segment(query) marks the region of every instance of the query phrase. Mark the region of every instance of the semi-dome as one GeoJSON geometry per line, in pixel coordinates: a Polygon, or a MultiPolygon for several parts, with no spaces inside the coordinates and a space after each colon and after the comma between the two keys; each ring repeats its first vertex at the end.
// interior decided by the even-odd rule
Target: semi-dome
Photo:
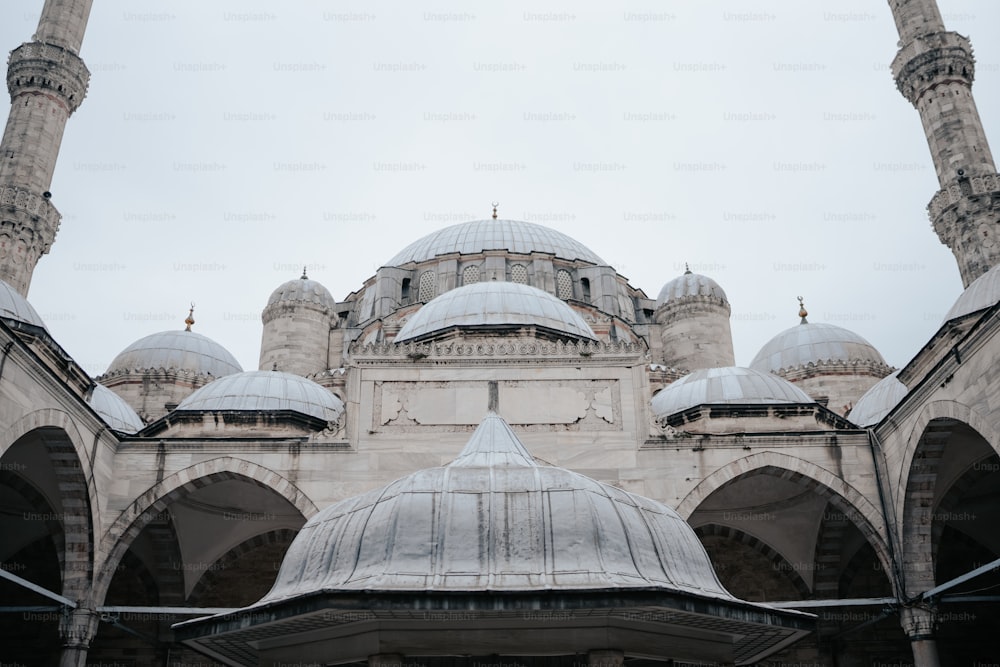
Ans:
{"type": "Polygon", "coordinates": [[[335,309],[336,301],[326,287],[317,281],[308,278],[305,270],[300,278],[285,282],[272,292],[267,302],[267,307],[276,304],[294,304],[299,303],[312,304],[324,308],[335,309]]]}
{"type": "Polygon", "coordinates": [[[129,405],[126,401],[111,390],[100,384],[96,384],[88,401],[89,405],[105,422],[113,430],[128,434],[136,433],[144,427],[143,421],[129,405]]]}
{"type": "Polygon", "coordinates": [[[43,321],[37,312],[26,299],[5,281],[0,280],[0,318],[9,319],[43,328],[45,328],[43,321]]]}
{"type": "Polygon", "coordinates": [[[151,369],[180,370],[202,375],[221,377],[241,372],[242,368],[232,354],[222,346],[208,337],[189,330],[173,330],[153,334],[140,339],[130,345],[117,355],[108,368],[106,375],[151,369]]]}
{"type": "Polygon", "coordinates": [[[847,417],[851,422],[864,427],[871,426],[881,421],[908,393],[908,388],[897,378],[899,371],[895,371],[878,382],[859,398],[847,417]]]}
{"type": "Polygon", "coordinates": [[[502,281],[491,281],[471,284],[451,290],[431,300],[411,316],[395,338],[397,342],[423,337],[436,332],[458,327],[484,327],[517,325],[530,326],[578,338],[596,339],[596,335],[580,315],[564,302],[548,293],[527,285],[502,281]]]}
{"type": "Polygon", "coordinates": [[[814,403],[813,399],[793,384],[775,375],[741,367],[720,367],[699,370],[685,376],[669,385],[652,398],[651,407],[656,418],[666,417],[699,405],[714,404],[803,404],[814,403]]]}
{"type": "Polygon", "coordinates": [[[971,283],[962,293],[945,316],[944,321],[949,321],[995,305],[1000,299],[1000,265],[997,265],[971,283]]]}
{"type": "Polygon", "coordinates": [[[566,260],[581,260],[606,267],[607,263],[584,245],[559,231],[530,222],[499,219],[489,219],[466,222],[444,228],[425,236],[410,244],[388,261],[387,266],[401,266],[411,262],[422,262],[440,255],[454,253],[473,254],[488,250],[506,250],[513,253],[527,254],[533,252],[547,253],[566,260]]]}
{"type": "Polygon", "coordinates": [[[336,503],[311,518],[296,536],[284,559],[273,587],[258,605],[323,591],[525,591],[635,589],[663,589],[727,600],[735,599],[722,587],[693,529],[670,507],[567,470],[537,463],[502,419],[491,413],[479,426],[456,460],[443,467],[422,470],[360,496],[336,503]]]}
{"type": "Polygon", "coordinates": [[[337,396],[317,383],[297,375],[275,371],[264,370],[243,372],[226,376],[203,386],[182,401],[176,411],[294,411],[328,422],[337,422],[344,411],[344,404],[337,396]]]}
{"type": "Polygon", "coordinates": [[[660,291],[657,301],[657,306],[661,306],[666,303],[687,297],[694,297],[698,296],[713,297],[723,302],[728,303],[726,294],[716,281],[706,276],[688,271],[682,275],[666,283],[660,291]]]}
{"type": "Polygon", "coordinates": [[[807,366],[827,363],[860,364],[888,369],[885,360],[875,347],[861,336],[847,329],[832,324],[803,322],[780,333],[765,344],[750,363],[749,368],[763,372],[787,371],[807,366]]]}

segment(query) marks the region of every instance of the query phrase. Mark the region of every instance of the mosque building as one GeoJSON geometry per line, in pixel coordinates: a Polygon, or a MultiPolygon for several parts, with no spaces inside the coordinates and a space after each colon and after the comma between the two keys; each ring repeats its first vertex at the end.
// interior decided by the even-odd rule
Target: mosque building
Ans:
{"type": "Polygon", "coordinates": [[[12,51],[7,71],[12,104],[0,162],[0,499],[0,638],[4,664],[33,665],[607,665],[754,664],[974,666],[1000,654],[1000,532],[1000,243],[1000,182],[971,92],[975,64],[968,39],[946,29],[934,0],[889,0],[901,40],[892,68],[899,90],[921,116],[941,187],[928,208],[936,234],[956,255],[965,289],[930,340],[901,368],[891,368],[873,344],[846,328],[810,319],[804,298],[746,368],[735,366],[728,294],[713,278],[689,271],[668,276],[653,299],[592,250],[559,230],[499,215],[448,226],[409,243],[341,300],[304,270],[263,297],[259,367],[248,370],[197,325],[193,306],[184,323],[128,344],[99,377],[90,377],[59,345],[27,298],[34,266],[53,244],[60,219],[49,192],[62,131],[87,92],[89,73],[79,55],[91,0],[46,0],[34,39],[12,51]]]}

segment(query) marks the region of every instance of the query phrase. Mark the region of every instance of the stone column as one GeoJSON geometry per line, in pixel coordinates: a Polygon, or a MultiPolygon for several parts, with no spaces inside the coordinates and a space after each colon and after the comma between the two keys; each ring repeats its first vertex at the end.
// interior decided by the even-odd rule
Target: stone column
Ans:
{"type": "Polygon", "coordinates": [[[588,667],[622,667],[624,662],[624,652],[616,649],[593,649],[588,651],[587,655],[588,661],[588,667]]]}
{"type": "Polygon", "coordinates": [[[933,632],[936,615],[935,610],[925,607],[906,607],[901,610],[901,625],[911,643],[915,667],[939,667],[940,663],[933,632]]]}
{"type": "Polygon", "coordinates": [[[85,667],[87,654],[91,642],[98,632],[99,614],[93,609],[79,607],[75,609],[66,611],[60,623],[60,636],[62,643],[62,650],[60,658],[59,667],[85,667]]]}

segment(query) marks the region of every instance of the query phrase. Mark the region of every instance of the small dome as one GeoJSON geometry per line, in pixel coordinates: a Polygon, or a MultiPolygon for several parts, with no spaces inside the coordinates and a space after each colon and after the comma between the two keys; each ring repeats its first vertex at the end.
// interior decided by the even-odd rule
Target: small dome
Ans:
{"type": "Polygon", "coordinates": [[[324,591],[502,591],[645,589],[678,591],[717,599],[734,600],[718,581],[708,557],[692,528],[668,506],[558,467],[537,464],[504,421],[492,413],[484,419],[458,457],[447,466],[421,470],[368,493],[332,504],[309,520],[295,538],[282,563],[274,586],[258,605],[324,591]]]}
{"type": "Polygon", "coordinates": [[[814,403],[813,399],[795,385],[775,375],[740,367],[722,367],[698,370],[672,383],[653,397],[650,405],[656,418],[666,417],[699,405],[710,404],[793,404],[814,403]]]}
{"type": "Polygon", "coordinates": [[[560,232],[544,226],[528,222],[497,219],[487,219],[468,222],[446,227],[421,238],[409,245],[387,262],[386,266],[401,266],[410,262],[422,262],[440,255],[453,253],[474,254],[487,250],[506,250],[512,253],[527,254],[533,252],[547,253],[566,260],[581,260],[604,267],[607,263],[581,243],[560,232]]]}
{"type": "Polygon", "coordinates": [[[219,344],[207,337],[193,331],[173,330],[149,335],[131,344],[115,357],[105,374],[119,373],[152,369],[171,369],[182,370],[198,374],[222,377],[241,372],[242,368],[232,354],[219,344]]]}
{"type": "Polygon", "coordinates": [[[37,312],[26,299],[5,281],[0,280],[0,318],[9,319],[40,327],[44,329],[45,325],[37,312]]]}
{"type": "Polygon", "coordinates": [[[105,422],[112,429],[123,433],[134,434],[144,427],[143,421],[129,405],[119,396],[115,392],[100,384],[96,384],[88,402],[92,408],[105,422]]]}
{"type": "Polygon", "coordinates": [[[763,346],[748,366],[752,369],[763,372],[787,371],[812,364],[816,365],[828,362],[853,363],[865,363],[888,368],[883,357],[873,345],[856,333],[835,325],[822,323],[802,323],[780,333],[763,346]]]}
{"type": "Polygon", "coordinates": [[[267,302],[268,306],[278,303],[308,303],[333,310],[337,304],[329,291],[322,284],[307,277],[304,271],[302,277],[284,283],[272,292],[267,302]]]}
{"type": "Polygon", "coordinates": [[[994,267],[971,283],[957,299],[944,318],[945,322],[952,320],[995,305],[1000,299],[1000,265],[994,267]]]}
{"type": "Polygon", "coordinates": [[[200,388],[182,401],[176,411],[293,411],[318,418],[326,422],[337,422],[344,410],[344,404],[336,395],[315,382],[293,374],[267,370],[242,372],[218,379],[200,388]]]}
{"type": "Polygon", "coordinates": [[[690,271],[666,283],[660,292],[657,301],[657,307],[661,306],[668,302],[687,297],[697,296],[714,297],[728,304],[727,295],[716,281],[708,277],[690,271]]]}
{"type": "Polygon", "coordinates": [[[471,284],[451,290],[431,300],[409,318],[396,337],[397,343],[454,327],[483,327],[509,325],[535,326],[577,338],[596,339],[596,335],[580,315],[564,302],[542,290],[523,284],[499,281],[491,281],[471,284]]]}
{"type": "Polygon", "coordinates": [[[908,393],[908,388],[897,378],[899,371],[895,371],[881,380],[870,388],[865,394],[861,396],[847,417],[851,422],[864,427],[875,425],[883,419],[908,393]]]}

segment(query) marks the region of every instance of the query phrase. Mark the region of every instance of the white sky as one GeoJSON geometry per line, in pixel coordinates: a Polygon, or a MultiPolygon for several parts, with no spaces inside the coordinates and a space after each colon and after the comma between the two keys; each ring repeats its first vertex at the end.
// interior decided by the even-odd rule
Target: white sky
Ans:
{"type": "MultiPolygon", "coordinates": [[[[143,335],[181,327],[190,301],[196,302],[196,330],[227,346],[247,370],[257,368],[263,307],[271,291],[309,265],[309,274],[342,300],[403,246],[441,226],[489,216],[491,200],[501,202],[501,216],[549,225],[585,243],[652,297],[688,263],[718,281],[731,298],[737,364],[745,365],[771,336],[796,323],[797,295],[805,296],[811,320],[849,327],[875,343],[891,365],[902,366],[927,342],[962,287],[954,260],[930,228],[924,207],[938,187],[917,113],[897,92],[888,69],[898,37],[885,0],[730,2],[485,3],[296,2],[96,0],[81,54],[93,73],[88,97],[68,124],[51,191],[64,220],[52,252],[38,262],[29,297],[58,341],[92,375],[101,374],[119,351],[143,335]]],[[[979,63],[974,93],[995,152],[1000,150],[1000,4],[994,0],[939,0],[948,27],[971,37],[979,63]]],[[[0,39],[7,50],[31,38],[42,0],[5,0],[0,8],[0,39]]]]}

